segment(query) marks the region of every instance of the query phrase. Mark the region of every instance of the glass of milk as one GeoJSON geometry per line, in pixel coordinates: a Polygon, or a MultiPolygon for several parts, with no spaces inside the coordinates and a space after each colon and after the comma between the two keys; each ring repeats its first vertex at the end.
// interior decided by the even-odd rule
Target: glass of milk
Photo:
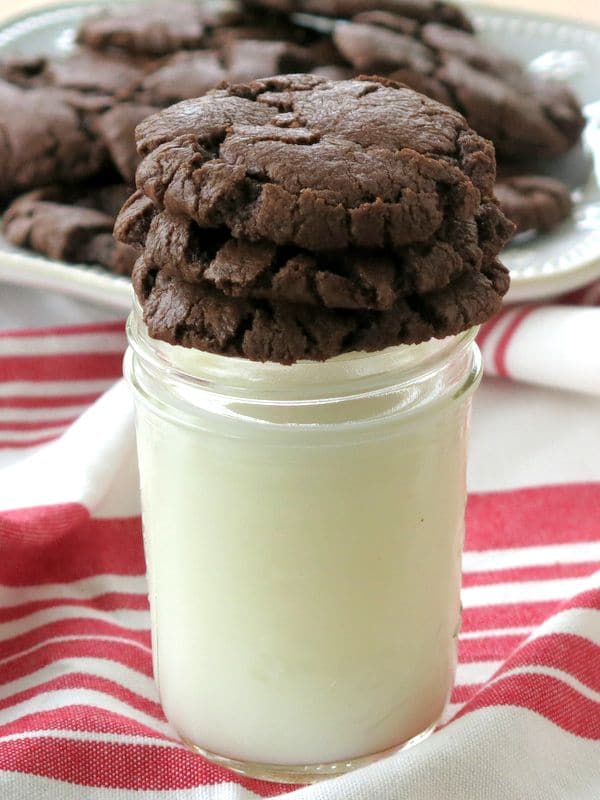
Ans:
{"type": "Polygon", "coordinates": [[[419,740],[434,728],[447,703],[454,679],[460,612],[460,565],[464,528],[466,448],[470,401],[482,373],[474,330],[446,339],[288,366],[213,355],[151,340],[137,307],[131,315],[125,373],[134,392],[155,673],[164,712],[182,739],[203,756],[250,776],[288,782],[307,782],[348,771],[419,740]]]}

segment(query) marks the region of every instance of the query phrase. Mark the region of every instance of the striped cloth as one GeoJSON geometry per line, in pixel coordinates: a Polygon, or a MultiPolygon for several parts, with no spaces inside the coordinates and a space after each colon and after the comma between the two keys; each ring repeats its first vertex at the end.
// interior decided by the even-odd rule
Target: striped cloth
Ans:
{"type": "MultiPolygon", "coordinates": [[[[422,745],[343,778],[301,789],[240,778],[193,755],[178,743],[162,713],[153,682],[130,400],[125,386],[118,381],[125,342],[123,321],[5,331],[0,334],[0,450],[5,466],[0,472],[0,798],[25,798],[107,800],[114,798],[234,800],[294,793],[298,800],[409,800],[498,800],[506,798],[596,800],[600,797],[600,571],[600,418],[597,399],[486,381],[475,404],[463,591],[464,610],[457,681],[443,727],[422,745]]],[[[518,361],[518,331],[538,310],[511,310],[482,333],[486,364],[504,364],[500,374],[509,374],[511,359],[518,361]]]]}

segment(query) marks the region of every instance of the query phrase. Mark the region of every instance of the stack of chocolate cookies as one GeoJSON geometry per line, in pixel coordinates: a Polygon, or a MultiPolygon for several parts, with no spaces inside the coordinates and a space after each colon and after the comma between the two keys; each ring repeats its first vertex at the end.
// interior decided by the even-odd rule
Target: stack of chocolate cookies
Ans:
{"type": "Polygon", "coordinates": [[[261,361],[292,363],[299,359],[323,360],[349,351],[372,351],[403,343],[414,343],[458,333],[489,318],[499,307],[508,286],[508,274],[496,257],[514,229],[494,200],[495,160],[493,146],[473,131],[460,114],[393,81],[366,78],[335,82],[311,75],[292,75],[235,85],[177,104],[145,120],[137,129],[137,148],[143,159],[137,171],[137,189],[118,216],[115,232],[120,241],[141,250],[132,278],[151,336],[171,343],[261,361]]]}

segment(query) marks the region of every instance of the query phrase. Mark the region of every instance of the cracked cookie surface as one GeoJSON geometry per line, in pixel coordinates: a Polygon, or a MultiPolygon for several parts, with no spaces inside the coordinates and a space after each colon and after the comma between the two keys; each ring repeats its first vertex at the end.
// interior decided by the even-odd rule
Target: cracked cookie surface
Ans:
{"type": "Polygon", "coordinates": [[[149,199],[138,192],[129,201],[119,216],[115,232],[121,240],[143,249],[146,268],[193,283],[215,288],[224,294],[334,308],[388,310],[401,297],[442,289],[463,272],[480,270],[496,256],[512,229],[494,202],[485,203],[473,220],[446,219],[435,237],[426,242],[414,242],[397,253],[388,250],[355,248],[338,251],[312,251],[292,246],[282,247],[266,241],[253,242],[232,237],[225,229],[202,230],[189,218],[157,210],[149,199]]]}
{"type": "Polygon", "coordinates": [[[377,79],[360,79],[335,83],[313,76],[286,76],[214,91],[202,98],[180,103],[143,121],[137,129],[138,150],[146,156],[137,171],[137,185],[144,194],[171,213],[190,217],[202,228],[226,227],[235,237],[318,250],[334,250],[355,247],[395,249],[414,242],[429,240],[449,213],[463,220],[472,217],[483,197],[491,197],[495,171],[493,147],[472,131],[459,114],[394,82],[377,79]]]}
{"type": "Polygon", "coordinates": [[[229,297],[214,289],[149,270],[142,256],[136,263],[133,274],[134,288],[143,306],[144,318],[151,336],[169,343],[259,361],[274,361],[288,365],[302,359],[322,361],[345,352],[376,351],[399,344],[417,344],[433,337],[443,338],[484,322],[500,309],[502,295],[508,290],[508,271],[497,261],[486,267],[485,271],[462,274],[443,290],[399,299],[389,311],[335,310],[294,303],[274,303],[262,300],[229,297]]]}

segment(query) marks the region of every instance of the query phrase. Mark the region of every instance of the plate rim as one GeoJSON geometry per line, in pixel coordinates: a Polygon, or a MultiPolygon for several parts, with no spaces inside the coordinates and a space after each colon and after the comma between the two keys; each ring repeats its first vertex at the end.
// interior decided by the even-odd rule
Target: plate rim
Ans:
{"type": "MultiPolygon", "coordinates": [[[[539,22],[546,23],[559,24],[572,29],[577,29],[584,33],[590,33],[600,36],[600,23],[589,22],[562,16],[558,14],[545,14],[535,10],[515,8],[502,8],[498,6],[479,2],[474,3],[468,2],[459,3],[467,12],[471,12],[475,15],[482,14],[489,16],[495,15],[499,17],[507,18],[508,17],[513,18],[528,19],[539,22]]],[[[81,1],[80,5],[84,4],[85,0],[81,1]]],[[[131,0],[126,0],[126,2],[131,2],[131,0]]]]}

